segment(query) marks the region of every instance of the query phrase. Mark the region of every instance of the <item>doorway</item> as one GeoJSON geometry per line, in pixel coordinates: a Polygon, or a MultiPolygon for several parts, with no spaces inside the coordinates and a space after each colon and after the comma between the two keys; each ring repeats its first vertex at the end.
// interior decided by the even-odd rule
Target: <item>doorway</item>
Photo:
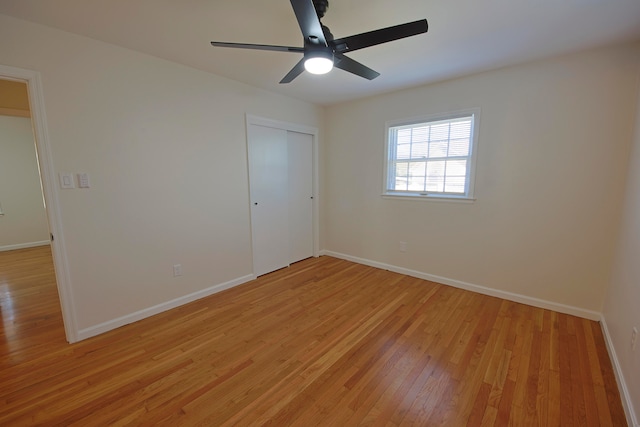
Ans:
{"type": "MultiPolygon", "coordinates": [[[[30,114],[31,123],[27,125],[32,129],[33,143],[35,147],[35,173],[40,175],[32,178],[39,181],[41,202],[45,207],[43,229],[37,234],[43,236],[31,242],[31,246],[38,246],[51,239],[50,243],[56,282],[63,321],[66,340],[71,343],[77,341],[77,331],[68,277],[68,272],[63,237],[61,231],[60,212],[55,184],[56,182],[53,170],[47,133],[40,77],[39,73],[30,70],[0,65],[0,80],[5,81],[26,84],[28,100],[27,104],[30,114]],[[42,230],[46,230],[44,235],[42,230]]],[[[9,206],[4,206],[5,215],[8,215],[9,206]]]]}
{"type": "Polygon", "coordinates": [[[318,255],[317,232],[317,210],[316,171],[317,131],[310,128],[249,116],[247,120],[247,138],[250,193],[251,225],[254,275],[259,276],[290,265],[292,263],[318,255]]]}
{"type": "Polygon", "coordinates": [[[0,251],[13,250],[45,245],[49,245],[49,232],[38,165],[26,82],[0,79],[0,251]]]}

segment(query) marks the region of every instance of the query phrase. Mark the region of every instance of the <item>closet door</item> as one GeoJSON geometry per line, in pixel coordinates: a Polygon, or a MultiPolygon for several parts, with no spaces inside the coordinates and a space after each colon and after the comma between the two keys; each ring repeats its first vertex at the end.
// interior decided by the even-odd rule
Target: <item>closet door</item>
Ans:
{"type": "Polygon", "coordinates": [[[313,148],[313,135],[289,131],[287,132],[288,144],[289,203],[289,258],[290,264],[313,256],[313,148]]]}
{"type": "Polygon", "coordinates": [[[313,139],[312,135],[272,127],[250,124],[248,128],[248,147],[253,258],[254,273],[258,276],[287,266],[291,263],[313,256],[313,139]]]}
{"type": "Polygon", "coordinates": [[[268,127],[250,124],[248,128],[248,149],[253,257],[253,267],[255,276],[262,275],[289,265],[289,187],[287,131],[268,127]]]}

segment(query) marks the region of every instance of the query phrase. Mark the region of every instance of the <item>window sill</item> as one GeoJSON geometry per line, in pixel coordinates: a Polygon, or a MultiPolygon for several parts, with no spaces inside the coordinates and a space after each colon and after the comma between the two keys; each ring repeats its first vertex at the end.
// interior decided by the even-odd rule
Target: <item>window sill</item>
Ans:
{"type": "Polygon", "coordinates": [[[462,197],[454,196],[438,195],[434,195],[402,194],[395,194],[383,193],[382,196],[383,199],[397,200],[420,201],[446,202],[461,203],[473,203],[477,200],[474,198],[462,197]]]}

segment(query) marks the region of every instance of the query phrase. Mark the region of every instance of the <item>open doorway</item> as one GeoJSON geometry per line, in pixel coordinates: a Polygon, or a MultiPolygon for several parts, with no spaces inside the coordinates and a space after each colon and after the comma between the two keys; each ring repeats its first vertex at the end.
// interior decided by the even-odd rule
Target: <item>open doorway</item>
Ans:
{"type": "Polygon", "coordinates": [[[56,281],[53,272],[53,260],[50,245],[50,233],[41,181],[30,109],[27,85],[26,81],[0,79],[0,309],[1,333],[8,344],[7,350],[13,354],[18,354],[41,342],[43,330],[48,335],[47,339],[59,340],[64,338],[63,324],[56,281]]]}
{"type": "MultiPolygon", "coordinates": [[[[77,342],[75,319],[69,286],[66,258],[62,236],[59,232],[61,228],[54,175],[51,164],[39,74],[33,71],[0,65],[0,130],[3,140],[0,145],[1,166],[6,176],[0,177],[4,184],[0,186],[0,222],[0,253],[12,253],[11,267],[22,263],[19,256],[24,255],[26,261],[34,261],[32,251],[38,252],[36,257],[49,268],[51,286],[55,288],[50,294],[61,309],[57,316],[62,315],[65,337],[68,342],[77,342]]],[[[15,281],[15,268],[7,268],[13,273],[5,275],[15,281]]],[[[12,304],[19,302],[19,298],[12,298],[12,304]]],[[[8,293],[3,300],[9,301],[8,293]]]]}
{"type": "Polygon", "coordinates": [[[39,171],[26,82],[0,79],[0,251],[14,250],[39,246],[49,245],[49,231],[39,171]]]}

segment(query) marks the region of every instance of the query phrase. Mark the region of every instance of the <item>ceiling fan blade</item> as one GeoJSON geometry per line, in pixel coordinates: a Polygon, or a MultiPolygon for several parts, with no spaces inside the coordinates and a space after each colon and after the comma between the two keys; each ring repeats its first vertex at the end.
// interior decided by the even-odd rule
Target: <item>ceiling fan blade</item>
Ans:
{"type": "Polygon", "coordinates": [[[304,49],[299,47],[281,46],[273,45],[251,44],[239,43],[221,42],[211,41],[211,46],[222,47],[234,48],[251,49],[260,50],[275,51],[290,52],[303,53],[304,49]]]}
{"type": "Polygon", "coordinates": [[[292,81],[297,77],[305,70],[304,65],[304,59],[303,57],[289,72],[279,83],[282,84],[290,83],[292,81]]]}
{"type": "Polygon", "coordinates": [[[312,0],[290,0],[305,41],[305,46],[309,43],[313,45],[327,46],[327,42],[319,19],[314,5],[312,0]]]}
{"type": "Polygon", "coordinates": [[[416,21],[359,34],[335,40],[332,43],[336,52],[339,53],[349,52],[368,47],[400,39],[428,32],[428,24],[426,19],[416,21]]]}
{"type": "Polygon", "coordinates": [[[373,80],[381,74],[352,59],[339,53],[336,53],[335,56],[334,66],[343,70],[367,79],[373,80]]]}

